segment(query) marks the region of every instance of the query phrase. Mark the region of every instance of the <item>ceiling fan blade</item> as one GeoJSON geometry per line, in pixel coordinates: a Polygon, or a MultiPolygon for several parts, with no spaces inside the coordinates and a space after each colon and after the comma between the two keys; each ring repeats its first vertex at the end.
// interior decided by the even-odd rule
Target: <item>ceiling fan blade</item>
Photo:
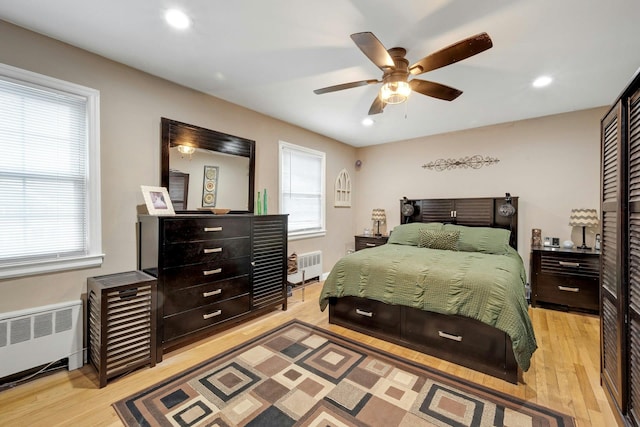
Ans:
{"type": "Polygon", "coordinates": [[[457,89],[437,83],[429,81],[417,79],[412,79],[409,83],[412,90],[425,95],[448,101],[452,101],[462,94],[463,92],[457,89]]]}
{"type": "Polygon", "coordinates": [[[437,69],[465,59],[489,49],[493,46],[492,40],[487,33],[480,33],[451,45],[429,55],[412,65],[409,69],[412,75],[416,75],[437,69]]]}
{"type": "Polygon", "coordinates": [[[381,100],[380,96],[376,96],[376,97],[373,102],[367,115],[371,115],[378,114],[382,113],[386,105],[387,104],[381,100]]]}
{"type": "Polygon", "coordinates": [[[364,54],[377,66],[382,70],[385,71],[390,68],[394,68],[395,64],[393,60],[382,43],[378,40],[374,34],[370,32],[363,32],[359,33],[351,34],[351,38],[364,54]]]}
{"type": "Polygon", "coordinates": [[[338,91],[352,88],[371,84],[380,83],[380,80],[364,80],[336,85],[314,90],[314,93],[321,94],[338,91]]]}

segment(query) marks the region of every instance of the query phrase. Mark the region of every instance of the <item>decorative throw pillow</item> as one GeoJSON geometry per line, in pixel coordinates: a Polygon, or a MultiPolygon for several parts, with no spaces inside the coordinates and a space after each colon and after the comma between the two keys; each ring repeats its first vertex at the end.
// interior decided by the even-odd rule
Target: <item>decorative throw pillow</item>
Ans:
{"type": "Polygon", "coordinates": [[[443,227],[444,223],[410,223],[398,225],[392,230],[387,243],[418,246],[419,240],[419,231],[423,229],[427,229],[435,231],[440,231],[443,227]]]}
{"type": "Polygon", "coordinates": [[[460,231],[435,231],[426,229],[422,229],[420,232],[419,242],[418,247],[436,249],[458,251],[458,240],[460,235],[460,231]]]}

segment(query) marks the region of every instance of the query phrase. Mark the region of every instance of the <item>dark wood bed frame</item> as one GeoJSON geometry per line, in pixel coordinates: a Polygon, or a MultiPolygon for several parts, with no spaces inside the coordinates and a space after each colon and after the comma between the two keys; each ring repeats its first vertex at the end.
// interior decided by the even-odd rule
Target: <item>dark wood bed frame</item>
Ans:
{"type": "MultiPolygon", "coordinates": [[[[330,298],[329,309],[329,322],[437,357],[516,384],[519,377],[519,369],[513,353],[511,340],[506,333],[474,319],[456,315],[444,315],[404,306],[393,305],[358,297],[330,298]]],[[[513,216],[507,217],[499,215],[500,206],[506,203],[505,197],[489,198],[443,199],[424,199],[402,200],[400,204],[411,203],[414,207],[414,214],[410,217],[403,217],[403,222],[442,222],[470,226],[483,226],[503,228],[512,230],[510,245],[517,249],[517,197],[509,198],[516,212],[513,216]]]]}

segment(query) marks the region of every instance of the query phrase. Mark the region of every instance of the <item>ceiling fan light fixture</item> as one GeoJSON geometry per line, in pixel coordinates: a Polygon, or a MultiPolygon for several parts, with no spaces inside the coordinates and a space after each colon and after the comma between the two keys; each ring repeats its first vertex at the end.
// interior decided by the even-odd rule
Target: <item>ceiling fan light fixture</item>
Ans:
{"type": "Polygon", "coordinates": [[[408,82],[404,81],[397,81],[393,82],[387,82],[383,84],[380,90],[380,96],[383,102],[387,104],[398,104],[403,102],[407,99],[411,92],[411,88],[408,82]]]}
{"type": "Polygon", "coordinates": [[[194,153],[195,151],[195,147],[183,145],[179,145],[178,144],[177,149],[181,154],[186,155],[190,155],[194,153]]]}

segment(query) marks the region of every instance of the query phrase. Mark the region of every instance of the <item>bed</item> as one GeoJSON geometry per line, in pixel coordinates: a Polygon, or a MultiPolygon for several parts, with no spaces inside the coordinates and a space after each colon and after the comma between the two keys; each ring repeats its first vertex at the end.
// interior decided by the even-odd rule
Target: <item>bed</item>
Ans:
{"type": "Polygon", "coordinates": [[[485,198],[481,199],[458,199],[468,201],[469,212],[491,205],[493,212],[481,220],[471,219],[472,225],[460,225],[453,209],[448,221],[433,221],[438,218],[431,210],[436,203],[432,198],[411,201],[419,212],[394,229],[385,245],[358,251],[348,255],[337,262],[324,283],[319,302],[322,311],[329,307],[329,322],[336,324],[435,356],[514,383],[518,383],[519,371],[529,370],[531,356],[537,347],[534,332],[528,314],[525,293],[526,276],[522,260],[514,248],[517,242],[512,231],[515,218],[502,217],[499,213],[505,198],[485,198]]]}

